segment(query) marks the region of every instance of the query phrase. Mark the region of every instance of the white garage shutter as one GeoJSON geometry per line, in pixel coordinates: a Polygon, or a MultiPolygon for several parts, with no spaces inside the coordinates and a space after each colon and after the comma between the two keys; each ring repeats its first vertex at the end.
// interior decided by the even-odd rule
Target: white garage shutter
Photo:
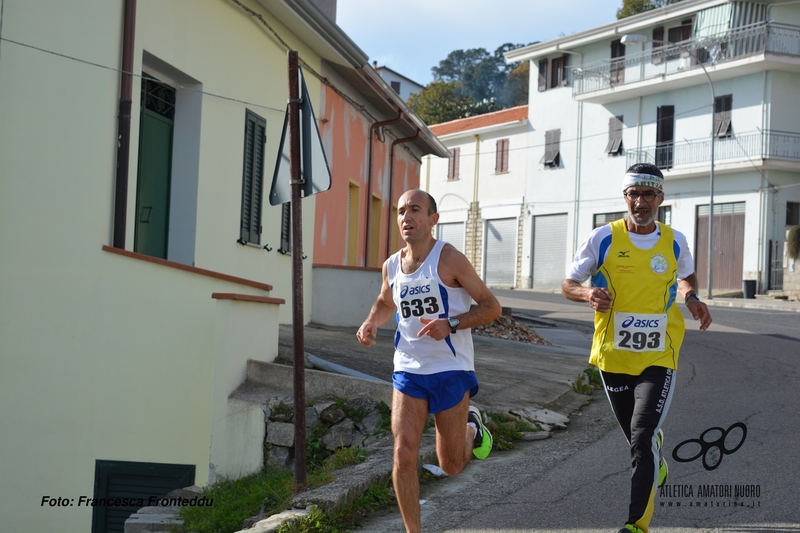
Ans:
{"type": "Polygon", "coordinates": [[[487,285],[495,287],[515,287],[516,271],[517,231],[518,223],[516,218],[507,218],[486,221],[485,232],[485,243],[484,278],[487,285]]]}
{"type": "Polygon", "coordinates": [[[448,242],[456,248],[460,252],[464,253],[465,231],[465,225],[462,221],[457,223],[441,223],[437,224],[437,239],[448,242]]]}
{"type": "Polygon", "coordinates": [[[542,290],[560,288],[566,273],[567,220],[567,214],[560,214],[556,215],[536,216],[533,219],[532,271],[532,288],[542,290]]]}

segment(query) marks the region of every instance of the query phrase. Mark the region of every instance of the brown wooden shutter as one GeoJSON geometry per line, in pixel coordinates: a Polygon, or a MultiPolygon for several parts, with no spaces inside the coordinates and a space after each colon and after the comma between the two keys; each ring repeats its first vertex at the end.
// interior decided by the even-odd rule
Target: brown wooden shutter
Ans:
{"type": "Polygon", "coordinates": [[[508,171],[508,155],[509,139],[501,139],[497,141],[496,150],[496,164],[495,173],[504,173],[508,171]]]}

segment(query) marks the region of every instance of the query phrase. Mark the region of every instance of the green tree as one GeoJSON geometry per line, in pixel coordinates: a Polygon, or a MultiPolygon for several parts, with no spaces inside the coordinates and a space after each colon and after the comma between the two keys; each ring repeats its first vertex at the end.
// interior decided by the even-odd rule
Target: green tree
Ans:
{"type": "Polygon", "coordinates": [[[433,81],[424,90],[411,96],[408,101],[409,106],[426,124],[431,125],[466,117],[466,113],[472,104],[471,98],[458,94],[457,82],[433,81]]]}
{"type": "Polygon", "coordinates": [[[466,117],[473,116],[527,103],[528,74],[529,70],[526,61],[522,66],[518,63],[507,64],[503,54],[508,51],[524,45],[505,43],[490,54],[487,50],[481,48],[453,51],[432,70],[434,81],[420,93],[409,99],[409,106],[430,125],[466,117]]]}
{"type": "Polygon", "coordinates": [[[669,5],[680,1],[682,0],[623,0],[622,5],[617,12],[617,19],[622,19],[634,15],[669,5]]]}
{"type": "Polygon", "coordinates": [[[501,108],[509,107],[509,103],[505,98],[507,81],[510,73],[517,67],[518,63],[507,64],[503,54],[508,51],[524,46],[520,44],[505,43],[499,47],[491,54],[484,48],[453,51],[432,70],[435,81],[456,82],[458,95],[467,96],[475,103],[487,100],[495,99],[501,108]]]}
{"type": "Polygon", "coordinates": [[[525,61],[520,63],[509,73],[504,86],[500,101],[504,103],[506,107],[514,107],[527,104],[529,95],[530,65],[530,61],[525,61]]]}

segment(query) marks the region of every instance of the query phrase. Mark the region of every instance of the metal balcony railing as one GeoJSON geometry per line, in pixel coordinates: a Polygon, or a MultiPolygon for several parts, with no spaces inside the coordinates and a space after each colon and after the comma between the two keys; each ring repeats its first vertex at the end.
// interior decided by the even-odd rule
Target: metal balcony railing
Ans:
{"type": "Polygon", "coordinates": [[[701,39],[693,39],[668,45],[651,42],[647,50],[613,60],[606,60],[583,67],[573,68],[573,97],[654,78],[701,68],[700,63],[720,63],[759,54],[768,53],[800,57],[800,27],[776,23],[760,22],[701,39]]]}
{"type": "MultiPolygon", "coordinates": [[[[714,153],[715,164],[726,160],[747,158],[751,160],[770,159],[780,159],[800,161],[800,133],[772,131],[736,134],[726,137],[715,138],[714,153]]],[[[695,164],[710,163],[710,139],[701,140],[665,143],[626,151],[627,168],[636,163],[652,163],[663,169],[695,164]]]]}

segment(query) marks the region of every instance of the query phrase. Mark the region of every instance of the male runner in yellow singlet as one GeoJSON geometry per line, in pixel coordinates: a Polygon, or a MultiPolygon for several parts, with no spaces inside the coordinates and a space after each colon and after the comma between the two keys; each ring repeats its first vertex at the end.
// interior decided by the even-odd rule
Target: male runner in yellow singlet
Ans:
{"type": "Polygon", "coordinates": [[[703,331],[712,323],[708,307],[699,299],[693,261],[684,235],[657,221],[658,209],[664,199],[664,179],[660,170],[653,164],[636,164],[629,168],[623,180],[622,191],[628,207],[628,216],[594,230],[579,248],[561,291],[571,301],[588,302],[595,311],[595,327],[590,362],[599,368],[609,402],[630,446],[632,465],[630,504],[627,522],[618,533],[647,533],[652,516],[656,489],[665,483],[668,474],[666,461],[662,457],[663,434],[661,426],[669,408],[674,388],[680,347],[683,341],[685,325],[677,303],[682,299],[703,331]],[[586,287],[580,284],[590,278],[592,286],[586,287]]]}

